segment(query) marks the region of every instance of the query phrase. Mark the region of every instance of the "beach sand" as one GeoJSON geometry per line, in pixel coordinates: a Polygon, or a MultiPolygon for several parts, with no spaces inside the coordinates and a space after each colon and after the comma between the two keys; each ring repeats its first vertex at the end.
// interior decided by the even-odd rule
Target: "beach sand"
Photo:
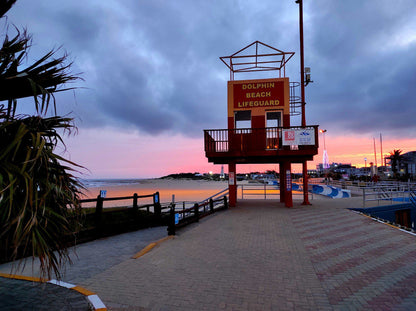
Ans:
{"type": "MultiPolygon", "coordinates": [[[[228,181],[187,180],[185,179],[145,179],[128,182],[128,181],[101,183],[99,186],[95,185],[87,187],[87,191],[85,193],[85,198],[96,198],[100,192],[100,190],[107,190],[106,198],[131,196],[136,192],[139,196],[152,194],[158,191],[160,195],[160,202],[167,203],[172,201],[172,195],[175,195],[175,202],[190,201],[199,202],[211,196],[228,187],[228,181]]],[[[125,202],[115,201],[105,202],[105,204],[115,206],[121,206],[125,202]]],[[[151,203],[152,198],[138,200],[140,204],[144,204],[151,203]]]]}
{"type": "MultiPolygon", "coordinates": [[[[109,198],[131,196],[135,193],[139,195],[150,195],[156,192],[159,192],[161,203],[171,203],[173,194],[176,203],[187,202],[200,202],[210,197],[223,190],[228,188],[228,181],[189,180],[187,179],[144,179],[140,180],[101,180],[87,184],[87,190],[83,198],[96,198],[101,190],[107,190],[106,197],[109,198]]],[[[264,199],[263,188],[261,184],[251,183],[247,181],[238,181],[237,200],[243,199],[242,192],[242,188],[244,188],[244,199],[264,199]],[[259,189],[254,192],[259,195],[253,195],[249,189],[253,187],[259,189]]],[[[104,201],[104,208],[120,206],[132,206],[132,199],[128,200],[114,201],[104,201]]],[[[273,190],[273,186],[268,186],[268,193],[267,198],[279,200],[280,198],[278,189],[273,190]]],[[[312,203],[316,200],[326,200],[334,202],[333,199],[309,193],[309,199],[312,203]]],[[[300,191],[293,191],[293,201],[303,201],[303,193],[300,191]]],[[[153,203],[153,198],[140,198],[138,204],[141,205],[153,203]]],[[[84,203],[82,207],[90,207],[95,206],[95,203],[84,203]]],[[[375,206],[378,202],[368,202],[365,206],[375,206]]]]}

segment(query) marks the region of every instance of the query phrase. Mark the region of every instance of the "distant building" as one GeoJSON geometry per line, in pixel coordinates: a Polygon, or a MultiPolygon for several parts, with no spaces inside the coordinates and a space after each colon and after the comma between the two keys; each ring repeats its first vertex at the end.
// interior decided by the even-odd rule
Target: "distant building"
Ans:
{"type": "Polygon", "coordinates": [[[378,168],[377,166],[378,175],[382,178],[388,178],[393,176],[393,173],[390,166],[379,166],[378,168]]]}
{"type": "MultiPolygon", "coordinates": [[[[334,162],[330,164],[328,169],[326,169],[327,172],[340,173],[338,174],[351,176],[352,175],[359,175],[360,171],[354,166],[353,166],[349,163],[350,164],[340,163],[334,163],[334,162]]],[[[321,174],[322,175],[325,173],[324,164],[321,163],[317,165],[317,170],[316,168],[317,173],[321,174]]]]}
{"type": "Polygon", "coordinates": [[[413,178],[415,178],[416,176],[416,151],[413,151],[402,154],[402,158],[400,162],[400,173],[402,174],[408,175],[413,178]]]}
{"type": "Polygon", "coordinates": [[[338,173],[342,175],[347,175],[349,176],[353,174],[353,172],[356,168],[356,167],[351,165],[351,164],[333,163],[330,167],[334,173],[338,173]]]}
{"type": "MultiPolygon", "coordinates": [[[[395,161],[397,161],[397,174],[401,176],[407,176],[412,179],[416,179],[416,151],[412,151],[402,154],[400,154],[399,158],[395,161]]],[[[386,159],[386,160],[388,164],[389,173],[392,177],[393,175],[392,169],[393,163],[393,158],[389,155],[386,159]]]]}
{"type": "Polygon", "coordinates": [[[364,176],[370,176],[371,174],[371,167],[367,166],[366,167],[362,167],[357,169],[355,174],[357,177],[364,176]]]}
{"type": "Polygon", "coordinates": [[[316,172],[321,175],[324,173],[323,163],[318,163],[320,164],[316,165],[316,172]]]}

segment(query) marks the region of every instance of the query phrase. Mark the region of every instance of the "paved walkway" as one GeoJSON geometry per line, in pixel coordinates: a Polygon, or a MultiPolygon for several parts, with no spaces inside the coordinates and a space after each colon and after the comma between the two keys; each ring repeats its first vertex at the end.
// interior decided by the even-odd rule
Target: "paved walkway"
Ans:
{"type": "MultiPolygon", "coordinates": [[[[154,228],[154,232],[141,231],[80,245],[77,250],[92,254],[80,256],[80,260],[67,270],[64,280],[77,284],[97,293],[110,310],[416,310],[416,237],[348,210],[345,207],[360,207],[362,198],[337,200],[327,199],[314,200],[312,206],[302,206],[296,203],[294,208],[288,209],[276,201],[248,200],[240,202],[238,207],[206,217],[198,223],[179,230],[175,238],[164,242],[150,252],[137,259],[130,258],[143,247],[139,243],[133,244],[139,236],[146,234],[153,241],[165,236],[165,228],[154,228]],[[103,248],[95,247],[102,242],[103,248]]],[[[9,267],[2,265],[0,271],[5,273],[9,267]]]]}

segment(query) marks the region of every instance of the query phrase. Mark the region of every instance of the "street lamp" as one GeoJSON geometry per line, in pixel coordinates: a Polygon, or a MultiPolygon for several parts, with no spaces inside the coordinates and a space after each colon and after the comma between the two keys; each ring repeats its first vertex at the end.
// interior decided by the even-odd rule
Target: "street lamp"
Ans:
{"type": "Polygon", "coordinates": [[[324,150],[326,150],[325,141],[325,133],[328,131],[326,129],[324,130],[323,131],[322,129],[318,131],[323,134],[324,148],[324,150]]]}

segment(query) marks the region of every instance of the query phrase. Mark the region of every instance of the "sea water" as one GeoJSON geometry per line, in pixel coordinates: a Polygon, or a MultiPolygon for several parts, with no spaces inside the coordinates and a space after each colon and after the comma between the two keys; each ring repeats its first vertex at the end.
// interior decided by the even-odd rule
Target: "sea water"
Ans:
{"type": "MultiPolygon", "coordinates": [[[[81,180],[86,189],[82,198],[96,198],[104,189],[106,198],[133,196],[136,192],[138,196],[149,195],[159,192],[160,203],[169,203],[173,201],[178,203],[183,201],[190,202],[200,202],[228,187],[228,183],[224,181],[190,180],[172,179],[88,179],[86,180],[81,180]]],[[[108,207],[123,206],[132,206],[133,200],[128,198],[128,200],[104,201],[104,208],[108,207]]],[[[147,198],[139,198],[138,203],[140,205],[149,204],[153,203],[153,197],[147,198]]],[[[90,207],[95,206],[95,203],[84,203],[82,207],[90,207]]]]}

